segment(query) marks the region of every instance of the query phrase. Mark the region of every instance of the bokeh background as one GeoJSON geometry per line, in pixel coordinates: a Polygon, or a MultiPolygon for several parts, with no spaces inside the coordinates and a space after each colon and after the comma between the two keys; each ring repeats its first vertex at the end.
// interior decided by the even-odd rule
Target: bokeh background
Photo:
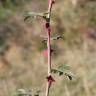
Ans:
{"type": "MultiPolygon", "coordinates": [[[[24,21],[24,16],[25,12],[29,11],[38,12],[45,12],[47,9],[48,5],[48,1],[46,0],[0,0],[0,96],[13,96],[13,94],[17,89],[21,88],[29,90],[39,90],[37,89],[43,90],[42,93],[44,95],[46,83],[47,69],[47,58],[43,56],[46,48],[46,45],[42,43],[43,38],[41,37],[46,36],[46,31],[44,27],[44,20],[40,19],[41,18],[34,19],[30,19],[25,22],[24,21]]],[[[56,55],[52,54],[52,65],[53,67],[57,67],[61,64],[68,64],[70,67],[73,74],[74,72],[75,78],[73,81],[69,81],[67,78],[63,77],[54,76],[56,81],[53,85],[51,89],[50,96],[96,96],[96,0],[56,0],[56,4],[54,6],[52,10],[52,18],[51,22],[52,28],[52,36],[62,35],[63,39],[52,41],[52,49],[53,47],[56,51],[56,55]]]]}

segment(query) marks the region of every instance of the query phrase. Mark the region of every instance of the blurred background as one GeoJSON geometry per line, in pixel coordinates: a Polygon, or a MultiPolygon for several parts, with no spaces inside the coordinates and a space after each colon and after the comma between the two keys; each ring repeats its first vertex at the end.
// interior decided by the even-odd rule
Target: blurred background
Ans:
{"type": "MultiPolygon", "coordinates": [[[[13,96],[13,94],[17,89],[21,88],[31,90],[39,90],[37,89],[43,90],[42,93],[44,95],[45,88],[46,84],[47,68],[47,58],[43,55],[45,54],[46,44],[42,43],[43,38],[41,37],[46,36],[46,31],[44,27],[44,22],[45,21],[40,18],[34,19],[30,19],[25,22],[24,21],[24,16],[25,12],[29,11],[38,12],[46,12],[48,4],[48,0],[0,0],[0,96],[13,96]]],[[[56,4],[54,6],[52,10],[52,18],[51,22],[52,28],[52,36],[56,36],[59,35],[63,36],[63,39],[52,41],[52,49],[53,47],[56,51],[56,55],[52,54],[52,65],[53,67],[57,67],[61,64],[68,64],[70,67],[75,76],[74,80],[70,82],[67,78],[63,77],[54,76],[56,81],[53,85],[51,89],[50,96],[96,96],[96,0],[56,0],[56,4]]]]}

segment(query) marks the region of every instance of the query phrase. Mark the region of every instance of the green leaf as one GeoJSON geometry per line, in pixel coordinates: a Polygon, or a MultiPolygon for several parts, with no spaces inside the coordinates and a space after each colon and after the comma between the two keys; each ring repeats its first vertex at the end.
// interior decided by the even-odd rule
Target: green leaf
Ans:
{"type": "Polygon", "coordinates": [[[39,94],[35,94],[34,96],[39,96],[39,94]]]}
{"type": "Polygon", "coordinates": [[[62,71],[69,70],[70,70],[69,66],[65,64],[61,65],[57,68],[62,71]]]}
{"type": "Polygon", "coordinates": [[[48,12],[40,13],[32,12],[28,12],[23,16],[25,17],[24,20],[25,21],[30,18],[32,17],[34,17],[32,18],[41,17],[47,21],[48,21],[49,18],[47,18],[48,12]]]}
{"type": "Polygon", "coordinates": [[[58,73],[58,70],[56,69],[52,69],[51,72],[54,73],[58,73]]]}
{"type": "Polygon", "coordinates": [[[66,75],[64,76],[68,77],[69,80],[72,80],[73,79],[73,75],[70,70],[68,65],[67,65],[63,64],[65,65],[61,65],[56,69],[52,69],[51,72],[55,74],[59,74],[59,76],[66,75]]]}
{"type": "Polygon", "coordinates": [[[39,96],[41,92],[41,90],[37,90],[35,94],[33,95],[35,96],[39,96]]]}
{"type": "Polygon", "coordinates": [[[59,76],[62,76],[63,74],[63,72],[59,72],[59,76]]]}
{"type": "Polygon", "coordinates": [[[69,80],[72,80],[73,77],[72,76],[68,76],[69,80]]]}
{"type": "Polygon", "coordinates": [[[63,75],[63,72],[57,69],[52,69],[51,72],[55,74],[59,74],[59,76],[63,75]]]}
{"type": "Polygon", "coordinates": [[[67,76],[69,80],[72,80],[74,76],[71,72],[67,72],[66,71],[65,76],[67,76]]]}
{"type": "Polygon", "coordinates": [[[14,95],[12,96],[32,96],[32,94],[30,93],[31,92],[24,89],[18,89],[14,95]]]}

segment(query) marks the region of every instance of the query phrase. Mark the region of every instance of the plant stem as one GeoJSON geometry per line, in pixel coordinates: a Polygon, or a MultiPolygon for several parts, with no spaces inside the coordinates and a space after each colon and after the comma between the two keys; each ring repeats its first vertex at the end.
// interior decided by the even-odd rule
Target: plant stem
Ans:
{"type": "Polygon", "coordinates": [[[48,82],[47,81],[46,88],[46,95],[44,96],[49,96],[50,86],[48,82]]]}
{"type": "Polygon", "coordinates": [[[48,15],[49,21],[50,23],[51,11],[53,3],[53,0],[49,0],[48,12],[49,14],[48,15]]]}
{"type": "Polygon", "coordinates": [[[48,76],[51,75],[51,50],[50,37],[50,28],[47,33],[48,38],[47,36],[48,39],[47,42],[48,54],[48,76]]]}
{"type": "MultiPolygon", "coordinates": [[[[51,11],[53,3],[53,0],[49,0],[48,11],[48,18],[47,16],[48,20],[49,21],[45,22],[49,24],[49,27],[45,29],[47,29],[47,41],[48,55],[48,76],[51,76],[51,48],[50,35],[51,30],[50,25],[50,23],[51,11]]],[[[47,81],[46,88],[46,95],[44,96],[49,96],[49,93],[51,85],[50,82],[47,81]]]]}

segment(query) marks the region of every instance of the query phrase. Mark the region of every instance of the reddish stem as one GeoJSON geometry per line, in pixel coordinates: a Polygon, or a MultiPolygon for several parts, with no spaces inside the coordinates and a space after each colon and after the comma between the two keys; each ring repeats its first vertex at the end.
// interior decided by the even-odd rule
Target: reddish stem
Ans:
{"type": "Polygon", "coordinates": [[[49,14],[48,13],[49,23],[50,21],[51,14],[52,6],[55,2],[55,0],[49,0],[48,12],[49,14]]]}
{"type": "MultiPolygon", "coordinates": [[[[48,17],[47,15],[48,21],[47,20],[45,26],[46,24],[47,33],[47,41],[48,55],[48,76],[51,76],[51,48],[50,35],[51,31],[50,22],[51,12],[52,6],[54,2],[54,0],[49,0],[48,13],[48,17]]],[[[46,90],[46,96],[49,96],[49,93],[51,85],[50,82],[47,81],[46,90]]]]}
{"type": "Polygon", "coordinates": [[[46,88],[46,95],[44,96],[49,96],[50,86],[50,85],[47,81],[46,88]]]}
{"type": "Polygon", "coordinates": [[[49,29],[50,27],[48,29],[47,35],[48,37],[47,43],[48,53],[48,76],[51,75],[51,49],[50,38],[50,34],[51,30],[49,29]]]}

